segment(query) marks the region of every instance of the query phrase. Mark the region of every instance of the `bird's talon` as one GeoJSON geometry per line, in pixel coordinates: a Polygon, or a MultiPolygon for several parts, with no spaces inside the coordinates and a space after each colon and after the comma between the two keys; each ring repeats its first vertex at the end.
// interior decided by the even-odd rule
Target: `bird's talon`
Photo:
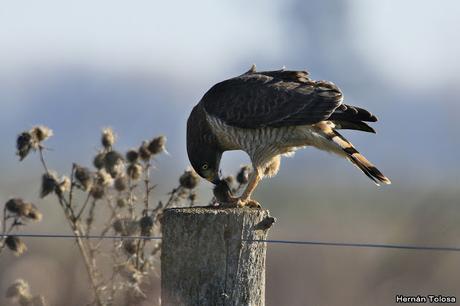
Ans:
{"type": "Polygon", "coordinates": [[[245,207],[254,208],[261,208],[261,206],[257,201],[250,199],[243,200],[238,198],[233,198],[228,201],[222,202],[220,202],[219,206],[223,208],[241,208],[245,207]]]}
{"type": "Polygon", "coordinates": [[[237,207],[240,207],[241,208],[245,206],[246,204],[246,202],[244,200],[238,199],[237,203],[237,207]]]}
{"type": "Polygon", "coordinates": [[[224,208],[234,208],[241,207],[240,205],[240,201],[242,201],[238,198],[230,197],[225,200],[221,201],[218,201],[219,205],[219,207],[224,208]]]}
{"type": "Polygon", "coordinates": [[[261,208],[261,206],[257,201],[250,199],[243,200],[239,199],[237,203],[237,206],[240,207],[258,208],[261,208]]]}
{"type": "Polygon", "coordinates": [[[261,207],[260,203],[257,202],[257,201],[250,199],[251,200],[247,200],[245,206],[252,208],[260,209],[261,207]]]}
{"type": "Polygon", "coordinates": [[[221,202],[219,203],[219,207],[224,208],[234,208],[239,207],[238,202],[234,201],[230,201],[232,202],[221,202]]]}

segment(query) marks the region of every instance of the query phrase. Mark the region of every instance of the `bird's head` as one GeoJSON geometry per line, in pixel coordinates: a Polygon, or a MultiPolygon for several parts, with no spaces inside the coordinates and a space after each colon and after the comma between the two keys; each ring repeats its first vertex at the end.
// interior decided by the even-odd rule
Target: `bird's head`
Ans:
{"type": "Polygon", "coordinates": [[[197,173],[202,177],[214,184],[219,183],[219,168],[221,159],[223,152],[220,148],[218,141],[209,126],[205,118],[205,114],[200,107],[196,106],[192,111],[187,123],[187,153],[192,166],[197,173]]]}
{"type": "Polygon", "coordinates": [[[215,148],[204,146],[200,148],[196,148],[196,150],[189,150],[188,154],[192,166],[197,173],[202,177],[214,184],[216,184],[220,181],[219,174],[219,170],[222,153],[216,150],[215,148]]]}

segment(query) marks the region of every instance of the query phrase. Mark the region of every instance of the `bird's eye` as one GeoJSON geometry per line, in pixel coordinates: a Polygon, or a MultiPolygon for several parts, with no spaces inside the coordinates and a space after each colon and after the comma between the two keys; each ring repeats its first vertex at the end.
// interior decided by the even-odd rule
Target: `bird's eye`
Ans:
{"type": "Polygon", "coordinates": [[[207,170],[208,168],[208,164],[203,164],[202,167],[203,170],[207,170]]]}

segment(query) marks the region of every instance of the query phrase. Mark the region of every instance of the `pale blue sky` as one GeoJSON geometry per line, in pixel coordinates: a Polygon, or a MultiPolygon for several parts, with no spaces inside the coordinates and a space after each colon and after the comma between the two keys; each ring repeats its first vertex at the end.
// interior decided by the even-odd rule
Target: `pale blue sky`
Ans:
{"type": "MultiPolygon", "coordinates": [[[[293,1],[211,1],[152,1],[144,0],[134,1],[108,0],[98,1],[82,0],[78,1],[44,0],[39,1],[1,0],[0,5],[0,63],[3,73],[19,72],[35,66],[77,63],[115,71],[121,69],[159,70],[178,75],[185,69],[193,69],[197,76],[206,77],[233,68],[237,59],[256,62],[262,58],[286,64],[285,54],[289,52],[292,31],[285,25],[290,22],[293,1]]],[[[460,52],[460,35],[457,16],[460,12],[460,2],[452,0],[438,2],[411,0],[402,1],[394,0],[384,1],[352,0],[347,2],[347,19],[356,50],[369,64],[374,66],[391,82],[401,82],[410,86],[434,86],[449,80],[459,81],[460,61],[455,59],[460,52]]],[[[299,40],[308,39],[308,34],[295,38],[299,40]]],[[[336,9],[331,5],[330,10],[336,9]]]]}
{"type": "Polygon", "coordinates": [[[184,69],[192,69],[209,73],[229,66],[237,58],[255,52],[262,52],[269,56],[281,55],[283,49],[281,20],[282,2],[278,1],[177,1],[121,1],[117,0],[103,1],[73,1],[46,0],[42,1],[5,1],[0,7],[0,64],[5,68],[16,69],[43,62],[50,62],[54,64],[73,62],[83,63],[107,69],[127,68],[168,70],[172,73],[177,73],[184,69]]]}

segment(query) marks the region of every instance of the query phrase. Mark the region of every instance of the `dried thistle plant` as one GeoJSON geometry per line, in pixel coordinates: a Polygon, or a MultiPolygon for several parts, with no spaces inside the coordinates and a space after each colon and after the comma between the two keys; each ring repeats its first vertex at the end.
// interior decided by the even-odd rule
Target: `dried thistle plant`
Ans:
{"type": "Polygon", "coordinates": [[[22,306],[47,306],[48,304],[43,296],[39,295],[33,296],[30,291],[29,284],[25,281],[21,279],[18,279],[6,289],[5,297],[14,301],[18,304],[22,306]]]}
{"type": "MultiPolygon", "coordinates": [[[[45,158],[43,142],[53,134],[49,127],[37,126],[19,135],[17,139],[17,154],[21,161],[32,152],[37,152],[44,171],[42,176],[40,198],[54,195],[72,232],[87,272],[93,294],[94,300],[88,303],[95,305],[137,305],[146,298],[146,286],[157,274],[158,257],[161,246],[161,241],[147,238],[159,236],[161,230],[160,219],[165,208],[176,206],[193,206],[196,201],[196,188],[199,183],[199,176],[191,170],[187,170],[180,176],[178,186],[174,187],[164,201],[154,200],[152,194],[156,185],[152,183],[151,174],[156,156],[166,153],[166,137],[160,136],[141,143],[139,147],[122,154],[114,148],[117,138],[112,129],[107,128],[102,131],[101,140],[101,148],[93,159],[94,169],[73,163],[70,175],[61,177],[49,168],[45,158]],[[118,236],[110,247],[102,243],[104,236],[118,236]],[[107,259],[110,259],[110,272],[106,268],[107,259]],[[89,239],[93,234],[98,239],[89,239]],[[77,193],[84,195],[78,198],[77,193]]],[[[42,215],[34,205],[17,198],[6,202],[4,215],[2,240],[0,250],[6,246],[18,255],[24,252],[26,248],[24,243],[16,237],[8,236],[10,232],[26,220],[41,221],[42,215]],[[11,222],[10,226],[6,226],[6,222],[11,222]]]]}
{"type": "Polygon", "coordinates": [[[14,232],[22,226],[26,225],[29,221],[33,221],[38,222],[42,220],[42,214],[35,205],[20,198],[11,198],[5,203],[3,211],[3,220],[1,221],[1,225],[2,230],[0,238],[0,253],[6,248],[13,252],[18,257],[28,250],[26,244],[18,237],[14,236],[14,232]]]}

